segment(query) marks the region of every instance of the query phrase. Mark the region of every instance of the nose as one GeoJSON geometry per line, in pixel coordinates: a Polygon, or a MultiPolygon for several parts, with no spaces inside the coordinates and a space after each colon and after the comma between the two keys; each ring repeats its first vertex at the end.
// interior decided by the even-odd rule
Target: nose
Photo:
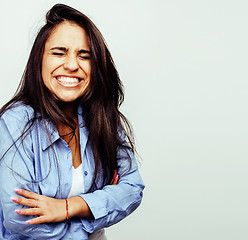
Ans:
{"type": "Polygon", "coordinates": [[[65,69],[71,71],[69,72],[74,72],[78,70],[79,66],[78,61],[76,60],[78,60],[76,56],[67,56],[66,61],[65,59],[64,67],[65,69]]]}

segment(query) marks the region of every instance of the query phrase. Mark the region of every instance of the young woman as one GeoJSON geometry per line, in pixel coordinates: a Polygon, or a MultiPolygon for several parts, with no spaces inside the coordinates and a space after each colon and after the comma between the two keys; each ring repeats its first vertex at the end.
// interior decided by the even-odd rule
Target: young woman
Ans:
{"type": "Polygon", "coordinates": [[[131,132],[128,122],[119,110],[123,97],[122,85],[112,59],[101,34],[94,24],[82,13],[66,5],[56,4],[47,14],[46,18],[47,22],[39,32],[34,43],[19,89],[15,95],[0,111],[0,234],[0,239],[105,239],[104,228],[116,223],[134,211],[140,205],[144,185],[140,176],[135,158],[131,132]]]}

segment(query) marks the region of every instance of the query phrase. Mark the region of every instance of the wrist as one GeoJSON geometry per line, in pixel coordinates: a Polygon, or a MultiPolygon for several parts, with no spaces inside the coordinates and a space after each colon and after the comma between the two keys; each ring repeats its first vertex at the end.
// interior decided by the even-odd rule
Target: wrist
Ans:
{"type": "Polygon", "coordinates": [[[69,214],[68,203],[68,199],[65,199],[66,203],[66,220],[69,220],[69,214]]]}
{"type": "Polygon", "coordinates": [[[68,210],[66,210],[66,215],[68,218],[77,217],[91,217],[93,216],[89,207],[83,198],[82,198],[78,196],[76,197],[68,198],[66,202],[67,202],[68,206],[68,210]],[[67,214],[68,211],[68,215],[67,214]]]}

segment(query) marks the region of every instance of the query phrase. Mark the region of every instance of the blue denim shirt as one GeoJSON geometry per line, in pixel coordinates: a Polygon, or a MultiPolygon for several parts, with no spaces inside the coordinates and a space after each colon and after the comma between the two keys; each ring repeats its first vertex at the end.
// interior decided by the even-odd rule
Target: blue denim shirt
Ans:
{"type": "MultiPolygon", "coordinates": [[[[49,121],[45,123],[41,120],[37,120],[29,133],[28,133],[23,142],[19,138],[28,120],[33,117],[33,108],[19,103],[15,107],[5,112],[0,119],[0,158],[2,158],[0,164],[0,239],[16,239],[14,240],[26,239],[88,239],[88,234],[100,229],[110,226],[118,222],[131,213],[138,207],[141,201],[144,187],[134,155],[130,152],[132,162],[131,169],[127,172],[129,165],[127,153],[121,149],[117,150],[118,159],[118,173],[120,177],[117,185],[108,185],[101,189],[97,185],[92,192],[80,195],[87,203],[93,214],[94,218],[72,218],[67,222],[49,223],[45,223],[37,225],[31,225],[24,222],[34,217],[30,216],[18,215],[14,210],[18,208],[27,208],[11,201],[9,197],[18,196],[13,188],[19,188],[24,189],[47,196],[59,199],[66,199],[71,189],[72,179],[72,157],[71,150],[63,139],[61,139],[55,126],[49,121]],[[7,152],[7,149],[17,140],[17,142],[7,152]],[[48,135],[46,131],[46,127],[50,134],[48,135]]],[[[78,116],[81,153],[85,188],[85,192],[89,191],[94,171],[94,160],[92,150],[88,141],[88,133],[87,129],[84,125],[84,120],[82,116],[82,108],[78,107],[78,116]]]]}

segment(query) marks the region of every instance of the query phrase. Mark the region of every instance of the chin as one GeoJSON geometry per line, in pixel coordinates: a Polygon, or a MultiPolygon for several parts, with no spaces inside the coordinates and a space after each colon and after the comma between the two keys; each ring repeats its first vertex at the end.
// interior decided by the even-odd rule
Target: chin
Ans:
{"type": "Polygon", "coordinates": [[[75,98],[75,97],[76,96],[72,97],[67,96],[69,97],[61,96],[56,96],[59,101],[66,103],[70,103],[74,102],[79,98],[75,98]]]}
{"type": "Polygon", "coordinates": [[[71,103],[76,101],[78,99],[60,99],[61,102],[67,103],[71,103]]]}
{"type": "Polygon", "coordinates": [[[79,93],[75,91],[76,92],[64,92],[66,93],[58,92],[57,95],[54,91],[54,95],[58,100],[59,101],[66,103],[70,103],[75,102],[82,97],[82,94],[79,94],[79,93]]]}

